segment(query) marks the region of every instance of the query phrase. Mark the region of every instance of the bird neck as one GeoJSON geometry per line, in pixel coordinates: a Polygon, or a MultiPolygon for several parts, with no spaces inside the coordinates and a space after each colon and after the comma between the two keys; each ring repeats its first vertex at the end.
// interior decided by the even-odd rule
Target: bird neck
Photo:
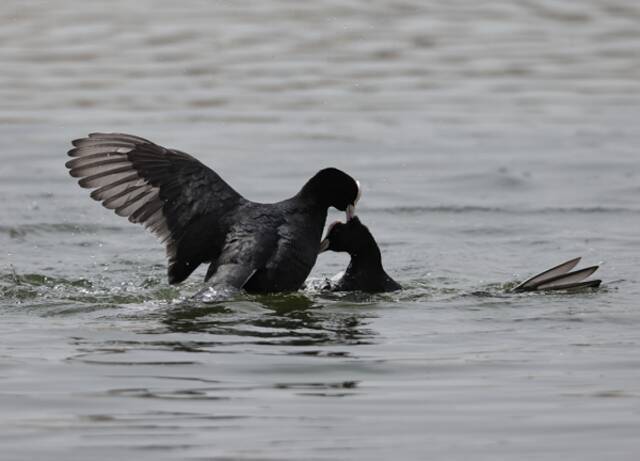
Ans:
{"type": "Polygon", "coordinates": [[[314,207],[329,208],[330,204],[330,197],[328,197],[326,189],[317,177],[313,177],[308,181],[296,195],[298,199],[314,207]]]}
{"type": "Polygon", "coordinates": [[[368,270],[383,270],[381,259],[381,253],[378,246],[374,240],[361,245],[356,249],[349,252],[351,259],[349,266],[353,271],[368,270]]]}

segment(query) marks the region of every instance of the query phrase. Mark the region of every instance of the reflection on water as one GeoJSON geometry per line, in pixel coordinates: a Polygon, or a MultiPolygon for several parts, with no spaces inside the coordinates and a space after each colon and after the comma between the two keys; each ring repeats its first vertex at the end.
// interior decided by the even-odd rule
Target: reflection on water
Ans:
{"type": "MultiPolygon", "coordinates": [[[[162,318],[162,324],[166,331],[185,333],[195,332],[237,337],[235,341],[253,344],[272,345],[306,346],[336,344],[366,344],[376,334],[367,327],[367,315],[342,310],[338,312],[327,312],[321,304],[301,294],[278,296],[264,296],[251,302],[225,302],[215,305],[203,305],[191,306],[183,304],[167,309],[162,318]]],[[[153,332],[164,332],[163,328],[153,332]]]]}

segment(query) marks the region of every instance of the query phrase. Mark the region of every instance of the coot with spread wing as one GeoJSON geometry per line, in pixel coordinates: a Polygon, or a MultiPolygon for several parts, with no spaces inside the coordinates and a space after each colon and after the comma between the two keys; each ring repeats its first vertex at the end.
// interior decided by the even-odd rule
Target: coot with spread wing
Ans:
{"type": "Polygon", "coordinates": [[[210,263],[205,279],[213,286],[223,285],[259,293],[297,290],[304,282],[316,260],[328,208],[333,207],[346,212],[348,221],[352,218],[360,193],[359,183],[347,174],[335,168],[319,170],[292,198],[271,204],[255,203],[244,198],[215,172],[187,153],[163,147],[138,136],[116,133],[93,133],[87,137],[73,141],[74,148],[67,153],[74,158],[66,163],[71,176],[80,178],[80,187],[92,189],[91,197],[134,223],[140,223],[160,238],[167,248],[169,284],[183,282],[201,263],[210,263]]]}

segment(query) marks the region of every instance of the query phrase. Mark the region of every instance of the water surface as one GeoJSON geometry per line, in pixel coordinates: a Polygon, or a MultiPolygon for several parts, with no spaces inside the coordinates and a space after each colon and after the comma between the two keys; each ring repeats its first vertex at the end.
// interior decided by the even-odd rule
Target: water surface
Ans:
{"type": "MultiPolygon", "coordinates": [[[[640,165],[638,161],[640,105],[640,8],[632,1],[589,0],[573,4],[548,1],[427,2],[423,1],[231,2],[48,2],[8,0],[0,8],[0,352],[0,442],[4,456],[11,460],[158,459],[336,460],[441,459],[637,459],[640,428],[640,165]],[[242,297],[208,307],[182,301],[200,288],[204,269],[176,288],[166,284],[164,252],[154,238],[90,200],[63,168],[70,140],[94,131],[128,131],[197,155],[251,200],[274,201],[290,196],[318,169],[332,164],[358,177],[365,190],[358,212],[380,243],[386,270],[406,288],[402,292],[377,296],[328,294],[312,288],[290,295],[242,297]],[[510,295],[505,290],[529,275],[579,254],[587,264],[602,262],[603,289],[576,293],[510,295]]],[[[322,254],[310,277],[314,283],[345,268],[345,255],[322,254]]]]}

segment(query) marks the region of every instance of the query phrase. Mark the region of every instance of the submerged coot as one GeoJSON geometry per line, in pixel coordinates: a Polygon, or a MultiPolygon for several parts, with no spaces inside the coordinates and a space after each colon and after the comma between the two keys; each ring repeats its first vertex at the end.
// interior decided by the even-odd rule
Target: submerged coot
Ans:
{"type": "Polygon", "coordinates": [[[302,284],[316,261],[328,207],[332,206],[347,213],[347,220],[352,218],[360,192],[359,184],[347,174],[335,168],[323,169],[310,179],[294,197],[274,204],[259,204],[245,199],[212,170],[193,157],[181,151],[165,148],[140,137],[124,134],[93,133],[86,138],[73,141],[74,148],[68,153],[73,159],[66,163],[72,177],[80,177],[80,187],[93,189],[91,197],[134,223],[140,223],[159,237],[166,246],[169,284],[182,282],[202,263],[211,263],[205,278],[214,286],[222,285],[245,289],[250,292],[269,292],[297,290],[302,284]]]}
{"type": "Polygon", "coordinates": [[[379,247],[367,227],[362,224],[357,216],[344,223],[338,222],[334,223],[329,227],[326,237],[322,242],[320,251],[332,250],[332,251],[349,253],[351,259],[344,275],[332,288],[333,291],[389,292],[401,289],[400,285],[391,278],[383,269],[379,247]]]}
{"type": "MultiPolygon", "coordinates": [[[[332,250],[338,252],[347,252],[351,256],[351,260],[344,274],[338,282],[331,286],[331,291],[348,291],[381,292],[394,291],[402,288],[384,271],[381,260],[381,254],[377,244],[367,227],[362,224],[358,218],[354,217],[346,223],[336,222],[329,226],[326,237],[322,242],[320,251],[332,250]]],[[[591,266],[583,269],[572,271],[582,259],[578,257],[551,268],[530,278],[510,290],[514,292],[572,290],[587,288],[597,288],[603,282],[599,279],[585,280],[597,270],[599,266],[591,266]]]]}

